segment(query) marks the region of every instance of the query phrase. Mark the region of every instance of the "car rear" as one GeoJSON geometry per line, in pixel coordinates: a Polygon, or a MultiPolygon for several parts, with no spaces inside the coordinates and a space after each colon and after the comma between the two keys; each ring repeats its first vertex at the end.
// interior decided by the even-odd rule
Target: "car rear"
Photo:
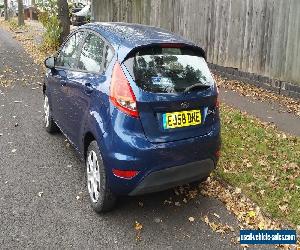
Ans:
{"type": "Polygon", "coordinates": [[[117,193],[135,195],[157,191],[198,180],[209,175],[216,165],[218,159],[220,147],[220,129],[218,92],[213,78],[208,68],[203,50],[198,47],[180,43],[157,43],[138,47],[130,51],[122,61],[117,60],[114,65],[110,87],[110,108],[111,126],[107,137],[104,141],[105,147],[105,163],[110,171],[110,181],[114,184],[112,190],[117,193]]]}

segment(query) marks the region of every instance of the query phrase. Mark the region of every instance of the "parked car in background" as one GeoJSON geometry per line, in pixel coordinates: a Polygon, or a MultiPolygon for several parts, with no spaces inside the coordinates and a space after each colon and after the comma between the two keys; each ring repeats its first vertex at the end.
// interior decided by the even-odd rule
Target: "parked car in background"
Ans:
{"type": "Polygon", "coordinates": [[[179,185],[206,179],[215,168],[219,157],[220,149],[220,127],[218,93],[217,87],[208,67],[203,49],[179,36],[162,29],[143,25],[119,23],[93,23],[82,26],[71,33],[62,46],[57,56],[47,58],[44,63],[48,69],[43,88],[44,95],[45,129],[51,134],[59,129],[65,134],[85,163],[87,179],[87,187],[91,203],[96,212],[110,211],[119,195],[138,195],[163,190],[179,185]]]}
{"type": "Polygon", "coordinates": [[[90,21],[91,13],[90,8],[92,7],[89,5],[87,5],[80,10],[80,11],[73,13],[72,14],[71,21],[72,25],[77,26],[83,25],[89,22],[90,21]]]}
{"type": "Polygon", "coordinates": [[[86,6],[84,4],[80,3],[74,3],[73,5],[72,3],[71,12],[71,13],[75,13],[80,11],[86,6]]]}

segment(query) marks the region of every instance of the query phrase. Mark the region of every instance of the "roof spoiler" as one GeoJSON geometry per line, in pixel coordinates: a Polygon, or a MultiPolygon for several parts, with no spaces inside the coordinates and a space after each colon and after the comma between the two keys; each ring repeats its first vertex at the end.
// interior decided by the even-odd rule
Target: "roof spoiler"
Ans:
{"type": "Polygon", "coordinates": [[[200,47],[193,44],[185,43],[153,43],[149,44],[138,46],[132,49],[122,50],[118,56],[119,61],[122,63],[132,55],[143,48],[151,47],[155,46],[159,46],[165,48],[189,48],[198,52],[200,56],[207,60],[205,51],[200,47]]]}

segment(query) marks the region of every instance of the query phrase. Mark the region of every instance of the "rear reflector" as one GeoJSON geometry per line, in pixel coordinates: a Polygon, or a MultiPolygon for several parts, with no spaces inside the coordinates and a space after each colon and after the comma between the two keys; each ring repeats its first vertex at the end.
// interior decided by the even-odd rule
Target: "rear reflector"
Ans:
{"type": "Polygon", "coordinates": [[[113,169],[112,171],[115,176],[120,178],[127,179],[131,179],[135,177],[139,172],[140,171],[132,170],[125,170],[113,169]]]}
{"type": "Polygon", "coordinates": [[[219,108],[220,104],[218,96],[215,102],[215,107],[218,108],[219,108]]]}

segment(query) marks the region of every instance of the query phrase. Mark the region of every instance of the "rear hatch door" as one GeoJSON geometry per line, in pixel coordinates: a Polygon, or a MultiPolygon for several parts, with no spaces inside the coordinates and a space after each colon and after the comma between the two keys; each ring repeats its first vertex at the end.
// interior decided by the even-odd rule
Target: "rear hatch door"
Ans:
{"type": "Polygon", "coordinates": [[[211,131],[213,120],[210,111],[214,109],[217,97],[214,82],[207,65],[202,52],[182,45],[175,46],[163,45],[156,45],[141,48],[127,57],[123,63],[125,72],[135,92],[140,119],[146,136],[150,142],[157,143],[175,141],[205,135],[211,131]]]}

